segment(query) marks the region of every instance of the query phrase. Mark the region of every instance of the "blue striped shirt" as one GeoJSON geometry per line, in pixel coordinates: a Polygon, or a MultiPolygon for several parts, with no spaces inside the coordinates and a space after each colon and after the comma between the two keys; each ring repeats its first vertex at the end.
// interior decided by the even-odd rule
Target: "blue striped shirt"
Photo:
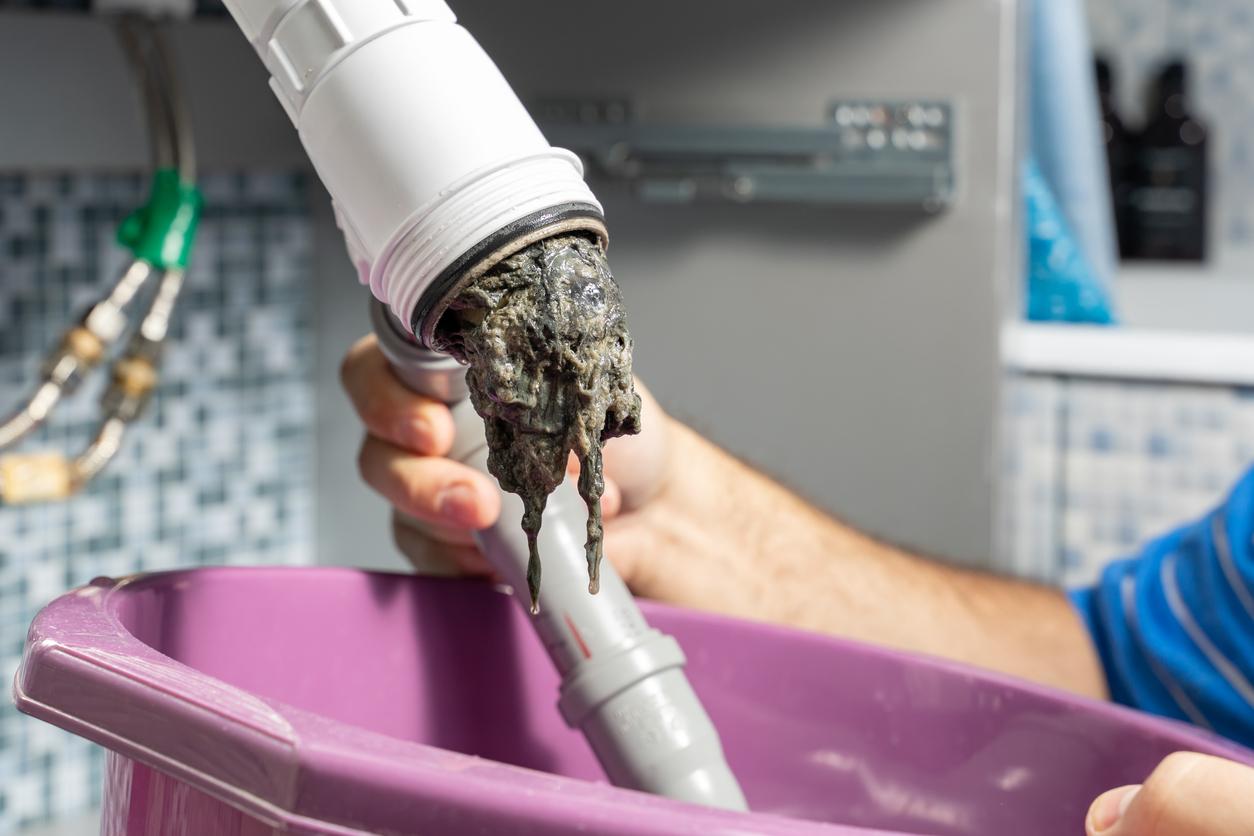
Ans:
{"type": "Polygon", "coordinates": [[[1254,748],[1254,472],[1253,468],[1243,476],[1222,505],[1201,520],[1182,527],[1146,545],[1138,556],[1109,564],[1096,587],[1071,592],[1072,599],[1093,637],[1106,673],[1113,700],[1146,711],[1191,722],[1254,748]]]}

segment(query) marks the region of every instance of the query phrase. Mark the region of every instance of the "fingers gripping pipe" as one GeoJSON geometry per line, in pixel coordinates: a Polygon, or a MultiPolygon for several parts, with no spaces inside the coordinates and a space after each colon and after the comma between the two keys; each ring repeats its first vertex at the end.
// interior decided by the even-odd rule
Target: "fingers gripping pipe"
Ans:
{"type": "MultiPolygon", "coordinates": [[[[540,593],[539,614],[529,616],[562,679],[558,707],[569,726],[582,730],[613,784],[715,807],[746,811],[746,801],[724,758],[719,737],[682,670],[686,660],[675,639],[649,627],[620,577],[608,563],[602,566],[600,593],[589,595],[583,543],[587,513],[569,477],[549,498],[539,536],[545,576],[540,593]]],[[[452,358],[420,347],[380,301],[371,300],[372,321],[381,346],[398,377],[412,389],[450,404],[457,433],[449,457],[487,473],[487,449],[482,420],[472,408],[465,384],[465,368],[452,358]]],[[[495,570],[513,589],[520,606],[530,612],[525,574],[529,548],[520,524],[524,510],[520,498],[502,492],[502,511],[495,525],[475,533],[476,541],[495,570]]]]}

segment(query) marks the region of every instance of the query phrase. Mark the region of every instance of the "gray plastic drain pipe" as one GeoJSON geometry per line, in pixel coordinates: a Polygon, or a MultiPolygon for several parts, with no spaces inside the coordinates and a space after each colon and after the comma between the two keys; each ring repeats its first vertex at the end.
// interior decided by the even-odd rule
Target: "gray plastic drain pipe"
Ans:
{"type": "MultiPolygon", "coordinates": [[[[558,707],[567,724],[583,732],[613,785],[720,808],[747,811],[745,798],[725,759],[718,735],[682,670],[686,659],[676,640],[648,626],[629,591],[609,561],[602,562],[600,592],[590,595],[584,551],[587,512],[570,477],[548,499],[538,542],[544,568],[537,615],[529,617],[562,678],[558,707]]],[[[449,404],[457,431],[449,457],[487,474],[487,447],[482,422],[469,400],[464,367],[453,358],[419,346],[382,302],[371,300],[372,321],[380,346],[399,378],[413,390],[449,404]]],[[[527,539],[521,528],[523,502],[515,494],[501,492],[501,515],[493,527],[475,533],[476,541],[497,573],[511,588],[524,613],[530,609],[525,573],[528,556],[527,539]]]]}

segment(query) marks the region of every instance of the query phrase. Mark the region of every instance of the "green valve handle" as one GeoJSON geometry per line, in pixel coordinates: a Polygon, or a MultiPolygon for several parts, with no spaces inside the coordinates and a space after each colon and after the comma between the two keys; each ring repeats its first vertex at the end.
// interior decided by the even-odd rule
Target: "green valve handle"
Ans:
{"type": "Polygon", "coordinates": [[[137,259],[143,259],[162,271],[174,267],[186,270],[203,206],[203,199],[195,184],[181,182],[177,170],[163,167],[154,173],[151,195],[147,204],[135,211],[122,222],[117,233],[118,242],[132,251],[137,259]]]}

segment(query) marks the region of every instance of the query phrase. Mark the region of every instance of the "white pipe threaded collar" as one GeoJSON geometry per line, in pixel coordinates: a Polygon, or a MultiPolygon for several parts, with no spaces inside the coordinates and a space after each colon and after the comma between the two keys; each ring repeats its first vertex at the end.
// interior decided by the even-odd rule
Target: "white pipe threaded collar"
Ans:
{"type": "Polygon", "coordinates": [[[534,213],[556,205],[575,203],[586,204],[600,212],[601,207],[582,178],[582,165],[578,157],[562,148],[496,164],[463,179],[413,214],[412,222],[401,228],[372,264],[368,282],[375,296],[389,303],[400,320],[411,327],[417,302],[426,288],[464,253],[499,230],[534,213]]]}

